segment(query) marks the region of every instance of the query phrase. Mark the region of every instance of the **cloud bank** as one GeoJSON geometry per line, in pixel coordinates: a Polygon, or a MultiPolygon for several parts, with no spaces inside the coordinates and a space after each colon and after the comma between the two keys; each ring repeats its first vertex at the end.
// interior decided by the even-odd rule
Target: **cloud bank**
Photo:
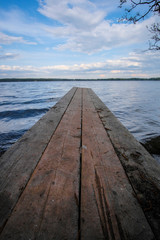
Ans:
{"type": "Polygon", "coordinates": [[[17,58],[19,55],[18,54],[10,53],[6,53],[4,54],[0,54],[0,60],[13,59],[17,58]]]}
{"type": "Polygon", "coordinates": [[[39,12],[45,16],[59,22],[62,25],[58,27],[46,27],[44,28],[46,32],[50,33],[53,37],[62,38],[66,40],[64,44],[59,44],[56,48],[60,50],[64,50],[69,49],[73,51],[76,51],[88,53],[92,53],[100,51],[138,43],[143,42],[148,36],[148,32],[145,26],[150,24],[154,19],[147,20],[142,23],[134,24],[128,24],[111,22],[110,20],[106,20],[106,11],[102,9],[97,9],[97,5],[94,4],[87,0],[79,1],[74,0],[70,1],[63,0],[59,1],[55,0],[45,0],[40,2],[39,12]]]}
{"type": "Polygon", "coordinates": [[[1,63],[0,68],[0,77],[6,76],[23,77],[77,77],[79,76],[92,78],[105,77],[110,77],[149,76],[157,76],[160,74],[158,65],[159,57],[158,53],[150,53],[142,52],[138,54],[135,49],[146,49],[148,45],[149,33],[146,27],[154,22],[158,19],[154,16],[136,24],[119,23],[117,19],[121,16],[117,14],[118,10],[119,0],[114,0],[111,2],[104,0],[36,0],[39,4],[35,11],[35,16],[31,15],[24,9],[12,7],[8,10],[0,9],[0,59],[1,63]]]}
{"type": "MultiPolygon", "coordinates": [[[[155,17],[149,19],[141,23],[133,24],[127,24],[115,22],[107,19],[107,10],[108,4],[102,4],[104,1],[100,4],[85,0],[60,0],[62,1],[54,0],[40,0],[38,9],[39,13],[49,19],[53,20],[53,24],[48,24],[36,21],[35,19],[25,17],[24,13],[19,10],[11,10],[10,12],[0,11],[0,31],[1,29],[0,38],[0,44],[10,44],[14,42],[18,42],[26,44],[36,44],[36,42],[48,45],[53,40],[55,40],[53,45],[54,49],[63,51],[68,50],[75,52],[81,52],[91,54],[97,52],[130,45],[142,43],[148,39],[148,31],[145,25],[149,25],[155,21],[155,17]],[[12,37],[2,32],[3,31],[12,32],[12,37]],[[25,40],[24,36],[32,38],[32,41],[25,40]],[[13,36],[13,34],[20,35],[18,36],[13,36]]],[[[118,8],[118,2],[116,3],[118,8]]]]}
{"type": "MultiPolygon", "coordinates": [[[[100,78],[105,77],[103,78],[116,77],[133,77],[137,76],[142,77],[151,77],[149,72],[149,68],[155,68],[155,69],[159,66],[160,56],[155,53],[145,53],[144,55],[132,53],[130,53],[128,57],[124,57],[117,59],[111,60],[107,60],[104,62],[97,62],[85,64],[84,63],[80,64],[66,65],[54,65],[38,67],[30,66],[18,66],[0,65],[0,71],[2,75],[0,75],[1,78],[5,74],[11,74],[13,77],[13,73],[19,74],[18,77],[38,77],[36,76],[43,77],[63,77],[67,78],[67,76],[72,77],[78,76],[83,78],[85,76],[89,78],[100,78]],[[142,65],[145,66],[143,70],[141,69],[142,65]],[[150,62],[150,58],[152,58],[152,63],[150,62]]],[[[156,77],[153,72],[152,77],[156,77]]],[[[159,72],[160,75],[160,69],[159,72]]]]}
{"type": "Polygon", "coordinates": [[[35,42],[31,42],[23,39],[23,37],[20,37],[10,36],[1,32],[0,33],[0,44],[5,44],[3,45],[15,43],[16,41],[16,43],[20,43],[32,45],[36,45],[36,44],[35,42]]]}

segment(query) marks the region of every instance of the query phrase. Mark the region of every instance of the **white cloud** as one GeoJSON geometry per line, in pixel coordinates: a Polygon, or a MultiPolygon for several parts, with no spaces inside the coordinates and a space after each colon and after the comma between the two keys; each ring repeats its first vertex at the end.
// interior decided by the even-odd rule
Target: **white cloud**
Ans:
{"type": "Polygon", "coordinates": [[[58,27],[44,26],[45,31],[49,33],[56,38],[64,38],[65,42],[56,46],[56,49],[61,50],[69,49],[73,51],[85,52],[86,53],[91,53],[123,46],[145,42],[148,37],[148,31],[145,25],[149,25],[156,19],[152,18],[141,23],[134,24],[116,23],[112,23],[105,19],[107,8],[98,8],[98,4],[96,1],[96,5],[92,2],[88,1],[64,0],[59,1],[57,0],[45,0],[41,2],[41,7],[39,8],[39,12],[47,17],[56,20],[62,25],[58,27]]]}
{"type": "Polygon", "coordinates": [[[0,60],[4,60],[13,59],[17,58],[19,55],[14,53],[7,53],[3,54],[0,54],[0,60]]]}
{"type": "MultiPolygon", "coordinates": [[[[0,9],[0,31],[4,33],[4,32],[8,32],[12,34],[9,35],[14,35],[14,34],[29,38],[29,39],[32,38],[37,41],[41,41],[40,37],[44,36],[46,34],[43,28],[47,25],[45,25],[36,21],[36,20],[31,17],[26,15],[21,11],[16,9],[12,9],[9,11],[4,11],[0,9]]],[[[25,43],[30,42],[26,40],[25,43]]],[[[31,42],[35,43],[35,41],[31,41],[31,42]]]]}
{"type": "Polygon", "coordinates": [[[158,67],[159,65],[160,57],[158,53],[151,53],[130,53],[129,56],[115,59],[109,59],[103,62],[97,62],[85,64],[83,63],[79,64],[67,65],[62,65],[44,66],[40,67],[26,66],[18,66],[0,65],[0,70],[1,74],[11,73],[21,77],[27,74],[31,77],[64,77],[83,76],[97,78],[101,76],[112,77],[124,77],[122,76],[131,77],[156,77],[160,75],[160,71],[158,67]],[[155,71],[152,70],[155,69],[155,71]]]}
{"type": "Polygon", "coordinates": [[[37,71],[40,69],[32,66],[16,66],[4,65],[0,65],[0,70],[2,70],[7,71],[5,70],[10,71],[34,71],[32,72],[37,71]]]}
{"type": "Polygon", "coordinates": [[[39,12],[44,15],[50,18],[58,21],[63,24],[67,25],[71,25],[73,26],[77,29],[82,30],[86,29],[87,30],[91,29],[101,22],[104,18],[106,14],[105,11],[99,10],[98,10],[94,4],[87,0],[83,0],[79,1],[75,0],[70,0],[68,1],[64,0],[58,1],[60,0],[45,0],[44,2],[40,1],[41,5],[39,9],[39,12]]]}
{"type": "MultiPolygon", "coordinates": [[[[92,1],[86,0],[43,0],[39,0],[40,4],[38,11],[46,17],[53,20],[53,25],[41,23],[28,17],[28,18],[20,11],[16,10],[12,10],[9,12],[0,11],[0,31],[7,31],[17,35],[23,36],[32,37],[32,41],[28,41],[24,40],[24,37],[8,37],[7,42],[11,42],[15,40],[28,44],[32,44],[35,40],[46,45],[50,43],[54,40],[53,47],[58,50],[70,50],[76,52],[93,53],[104,50],[108,50],[113,48],[129,46],[129,45],[141,43],[146,43],[148,38],[148,31],[145,25],[149,25],[155,20],[154,17],[136,25],[132,24],[117,23],[113,23],[105,18],[110,10],[114,8],[116,9],[119,3],[119,0],[114,0],[114,4],[112,5],[106,1],[100,1],[96,0],[92,1]]],[[[1,37],[3,42],[4,42],[3,38],[1,37]]]]}
{"type": "Polygon", "coordinates": [[[96,77],[145,76],[156,76],[160,75],[159,64],[160,57],[157,53],[141,52],[140,54],[131,52],[127,57],[127,52],[141,48],[146,49],[148,45],[149,33],[146,27],[156,21],[156,16],[135,24],[118,23],[116,20],[118,10],[119,0],[112,0],[112,2],[105,0],[37,0],[39,3],[38,13],[29,17],[27,11],[18,10],[18,7],[7,11],[0,9],[0,46],[0,53],[1,51],[0,60],[5,60],[6,65],[0,65],[0,77],[4,76],[17,77],[73,77],[75,78],[80,76],[98,78],[96,77]],[[121,54],[124,48],[125,57],[114,57],[121,54]],[[109,20],[108,17],[112,18],[113,15],[114,21],[109,20]],[[34,49],[36,43],[41,43],[34,49]],[[33,45],[28,48],[25,44],[33,45]],[[18,42],[18,48],[17,45],[11,45],[18,42]],[[104,51],[113,49],[115,51],[104,51]],[[76,52],[72,55],[70,51],[76,52]]]}
{"type": "Polygon", "coordinates": [[[31,42],[23,39],[23,37],[20,37],[10,36],[1,32],[0,33],[0,44],[11,44],[15,42],[26,44],[32,45],[36,45],[36,44],[35,42],[31,42]]]}

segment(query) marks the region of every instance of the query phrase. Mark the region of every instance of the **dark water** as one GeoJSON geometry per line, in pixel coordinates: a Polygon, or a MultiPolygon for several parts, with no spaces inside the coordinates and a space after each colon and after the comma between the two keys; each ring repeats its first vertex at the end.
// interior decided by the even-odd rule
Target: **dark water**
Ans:
{"type": "Polygon", "coordinates": [[[159,145],[160,127],[160,82],[156,81],[98,81],[100,82],[92,81],[82,81],[78,82],[72,81],[61,81],[57,82],[7,82],[9,83],[1,82],[0,85],[0,152],[7,150],[19,137],[42,117],[48,110],[52,106],[68,91],[74,86],[92,88],[101,99],[120,120],[136,138],[139,141],[145,144],[149,151],[157,157],[160,153],[159,145]]]}

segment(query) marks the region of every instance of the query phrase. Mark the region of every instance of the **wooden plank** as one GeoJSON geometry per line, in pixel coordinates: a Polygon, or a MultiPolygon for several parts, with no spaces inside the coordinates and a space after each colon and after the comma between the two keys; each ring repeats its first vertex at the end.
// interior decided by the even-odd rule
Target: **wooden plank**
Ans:
{"type": "Polygon", "coordinates": [[[160,239],[159,228],[160,230],[160,166],[143,147],[129,132],[112,113],[97,96],[92,90],[89,90],[89,93],[101,120],[114,147],[123,166],[131,184],[134,190],[136,196],[154,233],[156,237],[156,239],[160,239]]]}
{"type": "Polygon", "coordinates": [[[81,233],[81,239],[93,240],[96,239],[105,239],[103,232],[101,221],[98,210],[97,205],[95,193],[95,164],[100,164],[97,155],[97,153],[99,157],[98,147],[95,141],[95,137],[93,117],[95,110],[90,102],[88,98],[87,90],[85,88],[83,91],[83,103],[82,126],[82,146],[81,181],[81,216],[80,214],[81,222],[81,227],[80,225],[81,233]]]}
{"type": "MultiPolygon", "coordinates": [[[[78,239],[79,227],[78,225],[79,221],[79,190],[80,180],[79,176],[80,166],[80,155],[81,133],[81,102],[82,90],[78,89],[75,97],[71,103],[64,117],[64,120],[61,125],[59,129],[58,136],[61,136],[63,139],[64,131],[68,132],[63,142],[63,148],[59,147],[58,153],[61,151],[60,160],[56,169],[55,184],[51,189],[48,198],[48,203],[45,211],[44,216],[38,236],[38,239],[78,239]],[[51,200],[54,199],[54,205],[52,205],[51,200]]],[[[50,154],[53,155],[53,153],[50,154]]]]}
{"type": "Polygon", "coordinates": [[[52,137],[50,142],[25,189],[16,206],[1,235],[0,239],[26,240],[31,239],[76,239],[78,236],[78,218],[79,210],[78,206],[79,196],[79,171],[80,149],[81,127],[81,90],[78,89],[59,125],[52,137]]]}
{"type": "Polygon", "coordinates": [[[117,156],[104,128],[100,119],[86,90],[84,90],[82,135],[82,169],[81,192],[81,239],[133,239],[138,240],[142,239],[147,240],[154,239],[154,235],[136,198],[133,190],[130,184],[122,166],[117,156]]]}
{"type": "Polygon", "coordinates": [[[23,191],[30,178],[44,151],[52,135],[56,129],[71,100],[74,94],[75,94],[76,88],[74,88],[70,91],[43,117],[28,131],[24,135],[21,139],[17,142],[1,157],[0,162],[1,167],[0,170],[0,231],[2,231],[3,227],[12,211],[16,203],[23,191]]]}
{"type": "MultiPolygon", "coordinates": [[[[120,155],[120,150],[129,151],[125,138],[132,140],[128,135],[129,133],[124,129],[110,112],[98,98],[90,89],[72,89],[61,102],[40,121],[41,123],[34,130],[34,127],[20,140],[18,145],[11,150],[14,159],[7,163],[2,157],[2,164],[3,168],[0,171],[3,175],[4,179],[4,185],[1,181],[1,198],[2,202],[0,202],[2,217],[2,232],[0,236],[0,240],[14,239],[12,240],[43,239],[106,239],[110,240],[117,239],[148,240],[155,239],[154,235],[146,219],[147,213],[143,212],[140,206],[141,202],[136,191],[132,186],[137,179],[141,185],[143,175],[140,183],[137,174],[133,182],[133,172],[128,168],[134,169],[136,163],[141,167],[136,169],[139,173],[145,172],[146,163],[142,164],[140,156],[132,152],[131,159],[127,159],[126,152],[120,155]],[[119,128],[124,131],[122,139],[113,129],[115,123],[116,130],[120,134],[119,128]],[[121,158],[122,156],[129,165],[125,165],[121,158]],[[28,151],[29,147],[33,152],[28,151]],[[49,139],[47,134],[51,134],[49,139]],[[122,145],[125,149],[120,149],[122,145]],[[51,128],[54,132],[50,133],[51,128]],[[22,155],[24,150],[24,159],[22,155]],[[109,118],[109,122],[105,120],[109,118]],[[45,126],[48,122],[49,126],[45,126]],[[125,168],[123,170],[122,163],[125,168]],[[24,138],[28,136],[27,140],[24,138]],[[131,178],[129,182],[128,177],[131,178]],[[17,149],[19,147],[23,149],[17,149]]],[[[131,141],[128,145],[132,145],[134,150],[138,148],[135,142],[131,141]]],[[[151,225],[156,225],[152,229],[156,230],[158,219],[151,225]]],[[[155,186],[153,189],[158,191],[155,186]]],[[[156,195],[155,199],[158,200],[156,195]]]]}

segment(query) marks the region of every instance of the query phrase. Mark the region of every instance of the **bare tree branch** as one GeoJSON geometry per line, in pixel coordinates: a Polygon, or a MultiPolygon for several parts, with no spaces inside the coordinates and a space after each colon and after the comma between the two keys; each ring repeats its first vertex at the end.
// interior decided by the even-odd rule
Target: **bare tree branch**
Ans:
{"type": "Polygon", "coordinates": [[[149,49],[152,50],[160,50],[160,25],[159,23],[155,24],[155,22],[149,29],[149,31],[153,34],[152,39],[151,41],[150,39],[149,46],[150,44],[149,49]]]}
{"type": "MultiPolygon", "coordinates": [[[[160,16],[160,0],[120,0],[120,6],[118,7],[122,8],[122,7],[125,3],[130,2],[130,8],[125,9],[125,16],[121,19],[123,20],[135,23],[140,21],[141,20],[142,20],[148,15],[152,13],[157,15],[160,16]],[[141,9],[138,13],[134,13],[133,9],[140,8],[141,7],[142,11],[141,9]]],[[[148,27],[148,29],[153,35],[149,43],[149,49],[152,50],[160,50],[160,25],[159,23],[155,23],[148,27]]]]}
{"type": "MultiPolygon", "coordinates": [[[[134,9],[138,7],[138,6],[142,6],[142,8],[145,4],[147,6],[145,12],[141,13],[143,12],[134,15],[130,17],[126,14],[125,19],[125,20],[134,22],[135,23],[141,20],[142,19],[144,19],[150,12],[159,13],[160,13],[160,1],[158,0],[154,0],[146,1],[138,0],[137,2],[134,0],[130,0],[131,4],[131,7],[127,9],[125,9],[126,13],[129,13],[130,14],[133,10],[134,9]]],[[[127,0],[120,0],[120,6],[121,8],[123,4],[127,2],[127,0]]]]}

